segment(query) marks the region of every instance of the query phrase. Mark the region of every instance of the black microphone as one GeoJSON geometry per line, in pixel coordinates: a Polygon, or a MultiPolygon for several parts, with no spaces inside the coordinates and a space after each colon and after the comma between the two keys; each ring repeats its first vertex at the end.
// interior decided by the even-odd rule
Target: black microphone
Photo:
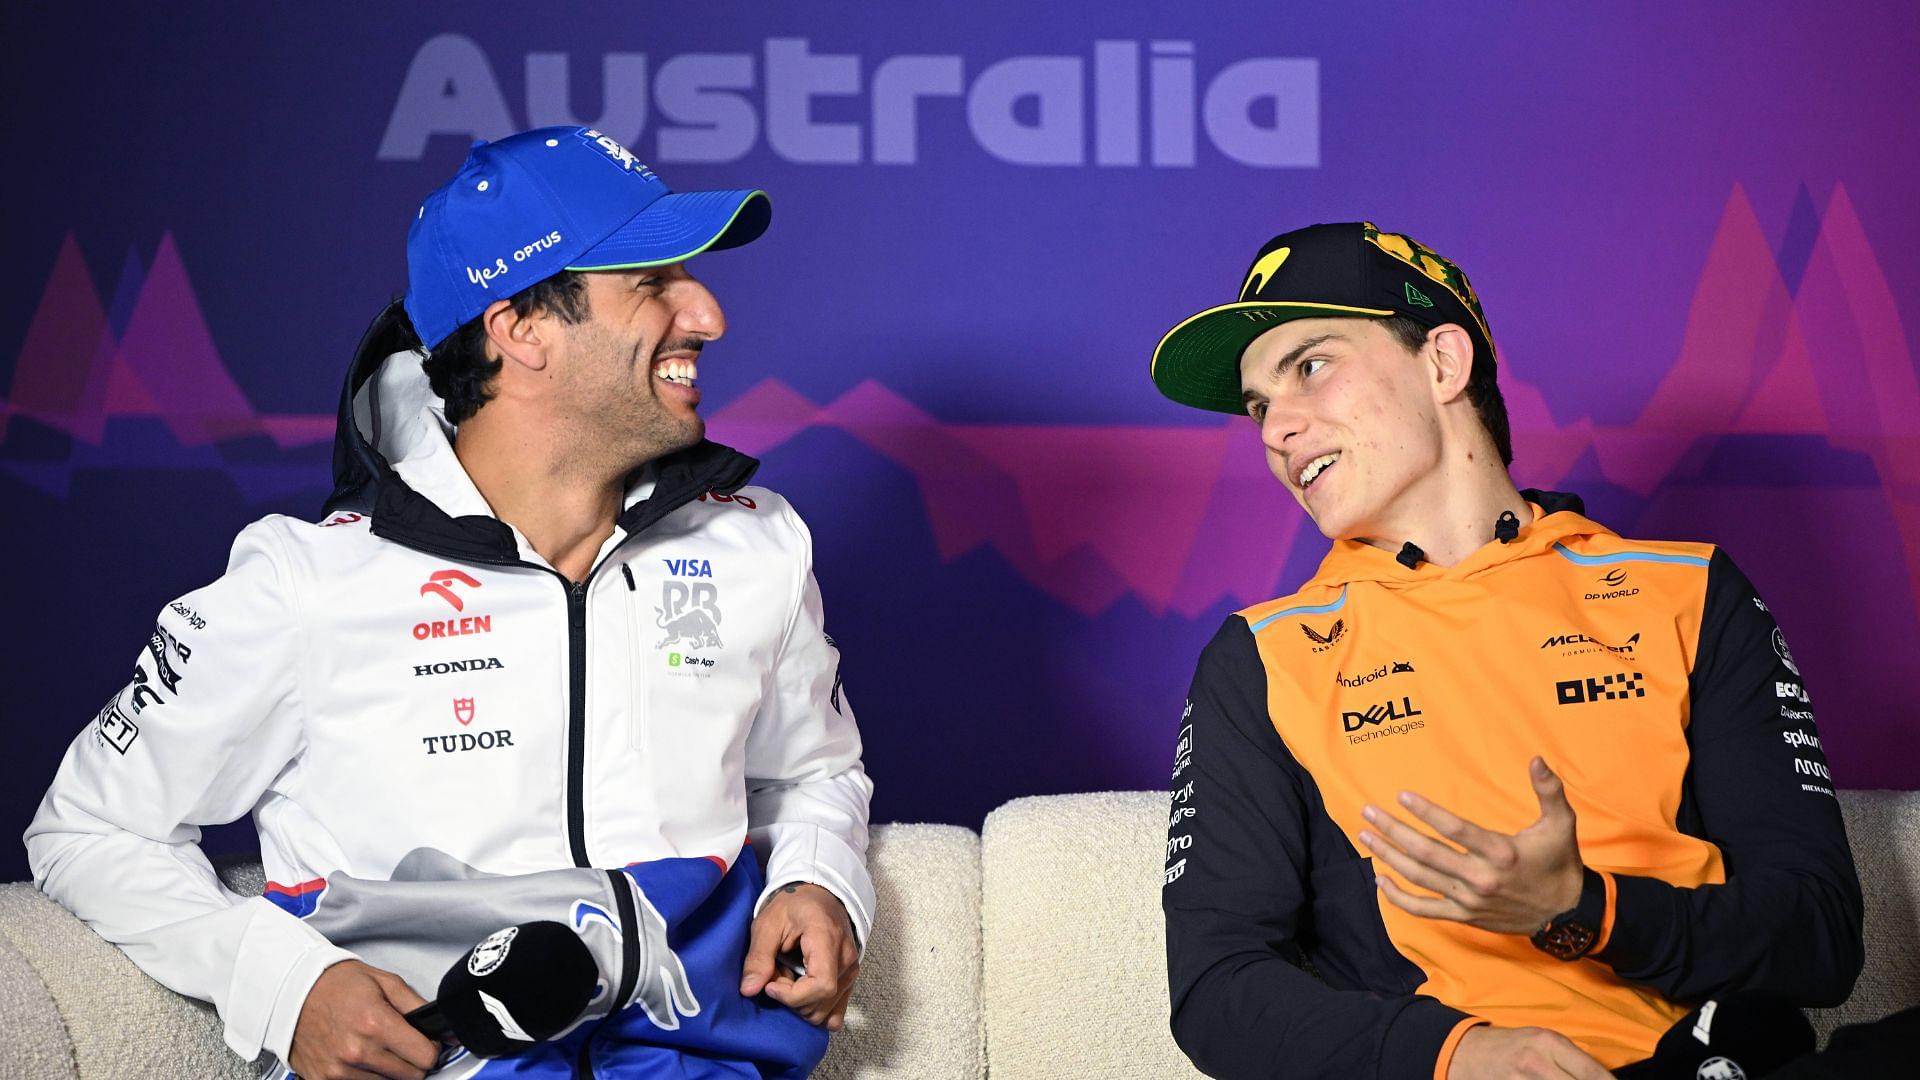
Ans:
{"type": "Polygon", "coordinates": [[[564,1031],[578,1019],[594,996],[599,980],[599,970],[586,944],[566,925],[550,920],[509,926],[488,936],[449,968],[439,984],[436,1000],[407,1013],[405,1018],[423,1034],[438,1041],[450,1036],[478,1057],[497,1057],[521,1052],[564,1031]]]}
{"type": "Polygon", "coordinates": [[[1396,560],[1409,569],[1416,569],[1418,564],[1425,559],[1425,552],[1409,540],[1396,556],[1396,560]]]}
{"type": "Polygon", "coordinates": [[[1758,991],[1741,991],[1708,1001],[1681,1020],[1660,1039],[1651,1058],[1615,1070],[1615,1076],[1649,1080],[1737,1080],[1760,1077],[1815,1049],[1816,1039],[1811,1024],[1797,1007],[1781,996],[1758,991]]]}
{"type": "Polygon", "coordinates": [[[1511,510],[1502,512],[1495,524],[1495,537],[1501,544],[1506,544],[1517,538],[1519,521],[1511,510]]]}

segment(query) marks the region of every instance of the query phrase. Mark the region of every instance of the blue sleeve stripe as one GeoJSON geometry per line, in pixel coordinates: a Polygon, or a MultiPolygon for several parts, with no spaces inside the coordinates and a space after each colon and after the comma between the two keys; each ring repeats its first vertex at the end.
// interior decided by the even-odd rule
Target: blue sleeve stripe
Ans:
{"type": "Polygon", "coordinates": [[[1698,556],[1644,552],[1625,552],[1608,555],[1583,555],[1572,552],[1562,544],[1556,543],[1553,550],[1575,564],[1589,566],[1625,562],[1641,562],[1672,563],[1705,567],[1709,565],[1709,559],[1698,556]]]}
{"type": "Polygon", "coordinates": [[[1340,596],[1334,601],[1323,605],[1291,607],[1267,616],[1251,626],[1252,632],[1257,632],[1274,621],[1289,616],[1318,615],[1339,611],[1344,605],[1347,598],[1347,588],[1343,586],[1340,596]]]}

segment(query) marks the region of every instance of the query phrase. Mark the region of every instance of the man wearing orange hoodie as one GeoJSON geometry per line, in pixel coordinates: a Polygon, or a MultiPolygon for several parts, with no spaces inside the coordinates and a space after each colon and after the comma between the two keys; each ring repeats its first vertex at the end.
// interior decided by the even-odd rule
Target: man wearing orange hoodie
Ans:
{"type": "Polygon", "coordinates": [[[1312,226],[1279,236],[1260,249],[1235,302],[1197,314],[1170,331],[1155,351],[1153,377],[1165,396],[1192,407],[1247,415],[1259,426],[1270,469],[1334,544],[1316,574],[1297,592],[1232,614],[1201,656],[1177,743],[1164,893],[1174,1037],[1198,1067],[1214,1076],[1595,1077],[1642,1059],[1695,1002],[1737,990],[1772,992],[1806,1007],[1844,1001],[1862,965],[1862,900],[1806,691],[1773,615],[1729,557],[1710,544],[1626,540],[1584,516],[1577,496],[1516,489],[1491,337],[1479,301],[1459,268],[1409,238],[1354,223],[1312,226]]]}

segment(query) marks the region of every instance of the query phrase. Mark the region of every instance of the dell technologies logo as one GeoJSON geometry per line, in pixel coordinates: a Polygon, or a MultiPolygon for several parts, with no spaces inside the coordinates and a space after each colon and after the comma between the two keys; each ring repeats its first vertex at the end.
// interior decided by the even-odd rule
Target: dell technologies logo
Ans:
{"type": "Polygon", "coordinates": [[[376,155],[382,161],[419,161],[434,135],[493,140],[526,128],[580,123],[605,132],[616,143],[639,148],[652,125],[651,161],[666,163],[719,163],[740,160],[764,143],[779,159],[798,164],[917,164],[923,139],[951,141],[951,129],[961,123],[972,143],[992,159],[1019,166],[1192,167],[1203,143],[1234,163],[1261,168],[1314,168],[1320,164],[1320,72],[1317,58],[1199,58],[1192,41],[1097,40],[1089,54],[995,57],[930,54],[871,56],[816,48],[807,38],[769,37],[756,52],[690,52],[674,56],[623,51],[579,56],[563,52],[487,53],[472,36],[444,32],[422,43],[409,65],[376,155]],[[524,110],[511,110],[505,88],[525,86],[524,110]],[[598,117],[581,117],[575,108],[596,105],[598,117]]]}

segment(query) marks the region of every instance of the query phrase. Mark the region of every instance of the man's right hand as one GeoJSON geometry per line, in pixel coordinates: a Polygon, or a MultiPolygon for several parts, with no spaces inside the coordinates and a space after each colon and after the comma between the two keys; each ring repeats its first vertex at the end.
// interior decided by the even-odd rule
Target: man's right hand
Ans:
{"type": "Polygon", "coordinates": [[[422,1080],[437,1060],[439,1046],[406,1022],[403,1014],[426,1003],[398,976],[355,960],[348,960],[326,967],[304,1001],[290,1048],[289,1064],[302,1080],[422,1080]]]}
{"type": "Polygon", "coordinates": [[[1448,1069],[1448,1080],[1507,1080],[1514,1077],[1589,1080],[1611,1080],[1612,1074],[1563,1035],[1544,1028],[1504,1028],[1482,1025],[1468,1030],[1457,1045],[1448,1069]]]}

